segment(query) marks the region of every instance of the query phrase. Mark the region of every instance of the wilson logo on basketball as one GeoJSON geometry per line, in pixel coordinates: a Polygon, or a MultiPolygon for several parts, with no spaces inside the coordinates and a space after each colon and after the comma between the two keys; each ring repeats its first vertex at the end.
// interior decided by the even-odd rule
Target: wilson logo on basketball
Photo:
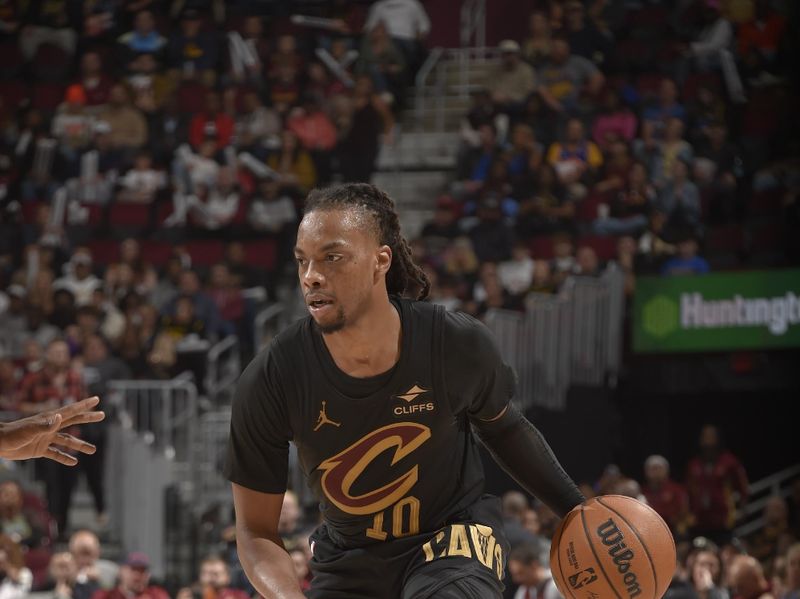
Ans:
{"type": "Polygon", "coordinates": [[[354,515],[367,515],[379,512],[394,504],[404,497],[417,482],[419,466],[415,464],[405,472],[387,484],[366,493],[354,496],[352,489],[358,479],[375,459],[384,451],[392,451],[392,466],[416,450],[431,437],[431,431],[427,426],[410,422],[402,422],[379,428],[366,435],[341,452],[323,461],[317,468],[322,471],[321,486],[327,498],[340,509],[346,513],[354,515]]]}
{"type": "Polygon", "coordinates": [[[597,532],[603,544],[609,547],[608,554],[612,557],[613,561],[616,566],[619,573],[623,575],[623,581],[627,588],[628,595],[629,599],[641,594],[641,591],[636,574],[631,571],[631,562],[635,556],[634,552],[624,544],[624,536],[614,521],[611,517],[597,528],[597,532]]]}

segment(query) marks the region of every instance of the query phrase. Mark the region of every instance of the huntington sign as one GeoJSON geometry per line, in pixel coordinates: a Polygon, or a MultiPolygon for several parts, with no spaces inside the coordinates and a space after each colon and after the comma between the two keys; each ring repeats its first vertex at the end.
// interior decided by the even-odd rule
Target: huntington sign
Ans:
{"type": "Polygon", "coordinates": [[[663,278],[647,277],[638,278],[634,304],[633,351],[654,353],[665,352],[718,351],[788,347],[800,347],[800,270],[774,270],[663,278]]]}

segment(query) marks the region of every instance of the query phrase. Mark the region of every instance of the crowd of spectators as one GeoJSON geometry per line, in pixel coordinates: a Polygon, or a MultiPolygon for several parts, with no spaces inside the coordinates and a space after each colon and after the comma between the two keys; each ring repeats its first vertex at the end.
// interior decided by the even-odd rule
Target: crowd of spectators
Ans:
{"type": "MultiPolygon", "coordinates": [[[[28,414],[103,391],[108,381],[123,378],[167,378],[197,365],[192,355],[227,334],[238,335],[245,359],[253,350],[254,297],[274,296],[285,272],[304,195],[313,187],[332,181],[369,181],[382,143],[393,143],[395,116],[407,105],[406,87],[422,61],[430,22],[416,0],[322,3],[313,18],[253,15],[244,2],[127,0],[116,2],[32,0],[0,4],[0,382],[0,411],[28,414]]],[[[433,301],[480,316],[490,308],[524,309],[528,293],[554,293],[569,274],[595,276],[612,259],[626,274],[629,295],[639,274],[676,275],[728,268],[781,265],[796,258],[797,238],[785,234],[798,220],[797,132],[791,124],[796,47],[786,3],[765,1],[589,2],[553,0],[536,4],[525,39],[500,42],[498,63],[464,117],[456,172],[412,249],[433,282],[433,301]]],[[[688,466],[685,487],[669,478],[669,463],[658,455],[647,460],[643,487],[611,466],[585,493],[619,492],[647,499],[667,520],[682,543],[681,568],[669,592],[705,599],[799,599],[800,551],[797,546],[800,502],[769,501],[765,528],[750,540],[730,538],[735,512],[724,489],[737,488],[742,503],[747,481],[735,458],[719,451],[712,430],[703,444],[710,448],[688,466]]],[[[98,446],[97,455],[82,457],[78,470],[37,464],[46,502],[11,479],[0,484],[0,599],[25,596],[30,588],[52,587],[53,598],[164,597],[166,592],[150,582],[148,556],[132,553],[117,565],[100,559],[101,543],[91,531],[69,532],[70,497],[79,477],[86,476],[101,532],[107,522],[103,482],[104,427],[74,431],[98,446]]],[[[548,510],[512,494],[506,501],[509,534],[519,540],[510,556],[510,581],[539,589],[547,580],[547,546],[556,520],[548,510]]],[[[232,530],[220,540],[220,553],[198,564],[198,581],[175,591],[180,598],[253,594],[236,559],[232,530]]],[[[280,527],[303,587],[308,585],[308,527],[294,495],[287,493],[280,527]]],[[[540,591],[552,598],[552,584],[540,591]]]]}
{"type": "Polygon", "coordinates": [[[782,127],[792,111],[786,98],[796,93],[787,5],[763,0],[731,4],[710,0],[670,3],[638,3],[627,11],[616,3],[571,1],[542,3],[530,16],[528,37],[521,40],[506,39],[499,44],[500,63],[487,74],[485,87],[476,90],[461,126],[461,147],[453,182],[436,203],[435,215],[414,243],[415,254],[434,281],[434,301],[479,315],[489,308],[523,309],[528,292],[553,293],[567,274],[596,275],[612,260],[626,273],[626,293],[633,293],[637,275],[703,274],[712,270],[782,266],[799,259],[790,231],[798,222],[798,184],[796,158],[800,136],[795,126],[782,127]]]}

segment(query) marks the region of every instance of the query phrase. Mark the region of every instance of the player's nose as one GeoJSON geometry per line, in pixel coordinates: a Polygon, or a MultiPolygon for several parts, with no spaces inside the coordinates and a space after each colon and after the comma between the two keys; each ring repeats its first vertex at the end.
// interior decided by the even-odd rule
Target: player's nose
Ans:
{"type": "Polygon", "coordinates": [[[310,260],[301,275],[302,283],[307,287],[320,287],[324,286],[325,280],[324,276],[317,267],[315,261],[310,260]]]}

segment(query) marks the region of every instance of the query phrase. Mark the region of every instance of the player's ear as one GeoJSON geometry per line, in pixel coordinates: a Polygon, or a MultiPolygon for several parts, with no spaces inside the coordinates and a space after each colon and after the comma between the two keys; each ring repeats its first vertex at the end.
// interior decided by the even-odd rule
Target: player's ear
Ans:
{"type": "Polygon", "coordinates": [[[387,245],[383,245],[379,247],[376,255],[375,272],[376,277],[385,276],[388,272],[392,263],[392,256],[393,256],[391,248],[387,245]]]}

